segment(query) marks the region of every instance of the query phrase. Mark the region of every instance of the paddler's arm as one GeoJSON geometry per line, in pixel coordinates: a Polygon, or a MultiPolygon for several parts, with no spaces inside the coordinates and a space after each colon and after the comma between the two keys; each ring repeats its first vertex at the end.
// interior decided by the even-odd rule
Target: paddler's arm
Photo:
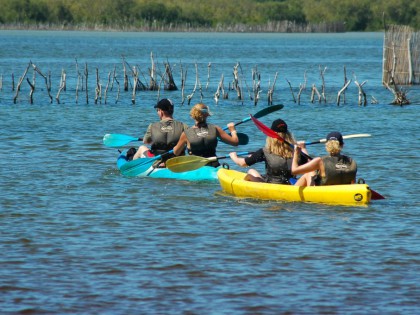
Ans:
{"type": "Polygon", "coordinates": [[[244,167],[248,167],[248,166],[245,161],[245,158],[239,157],[238,157],[236,152],[233,152],[229,153],[229,155],[233,162],[234,162],[239,166],[244,167]]]}
{"type": "Polygon", "coordinates": [[[151,125],[153,124],[149,124],[148,128],[147,128],[146,132],[143,137],[143,143],[147,144],[151,144],[152,143],[151,130],[151,125]]]}
{"type": "Polygon", "coordinates": [[[224,131],[221,127],[217,126],[216,127],[218,135],[222,142],[229,144],[233,146],[238,146],[239,142],[239,139],[237,135],[237,130],[236,132],[234,123],[230,122],[232,123],[227,124],[227,126],[231,135],[230,135],[224,131]]]}
{"type": "Polygon", "coordinates": [[[185,132],[182,132],[182,133],[178,142],[174,148],[173,149],[173,153],[177,156],[181,154],[181,153],[185,151],[185,148],[188,142],[185,132]]]}
{"type": "Polygon", "coordinates": [[[308,173],[309,172],[314,171],[321,168],[321,165],[322,161],[320,157],[317,157],[306,163],[305,164],[298,166],[301,149],[298,145],[295,145],[292,166],[291,170],[293,175],[308,173]]]}

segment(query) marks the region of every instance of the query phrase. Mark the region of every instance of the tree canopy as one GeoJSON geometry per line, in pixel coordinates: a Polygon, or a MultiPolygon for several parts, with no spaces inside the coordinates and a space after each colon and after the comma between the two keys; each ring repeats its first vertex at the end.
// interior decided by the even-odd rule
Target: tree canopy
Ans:
{"type": "Polygon", "coordinates": [[[116,29],[141,29],[145,30],[174,29],[180,30],[190,28],[228,30],[232,25],[263,26],[274,22],[287,21],[300,25],[333,24],[344,24],[344,31],[377,31],[383,29],[384,18],[387,24],[407,25],[412,27],[416,30],[420,29],[419,0],[241,0],[209,0],[205,1],[189,0],[160,0],[156,1],[142,0],[0,0],[0,26],[4,28],[24,27],[31,28],[43,27],[48,28],[92,28],[99,25],[105,27],[116,29]]]}

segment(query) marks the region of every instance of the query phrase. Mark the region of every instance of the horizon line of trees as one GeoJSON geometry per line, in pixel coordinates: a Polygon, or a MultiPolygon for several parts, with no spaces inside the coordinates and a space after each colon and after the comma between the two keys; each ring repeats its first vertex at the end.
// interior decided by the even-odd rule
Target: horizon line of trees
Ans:
{"type": "Polygon", "coordinates": [[[91,29],[104,28],[120,30],[189,30],[193,29],[219,31],[296,31],[300,32],[323,31],[378,31],[384,29],[384,24],[407,25],[416,30],[420,30],[420,18],[418,1],[406,0],[232,0],[228,1],[220,0],[199,1],[195,0],[161,0],[157,1],[141,0],[0,0],[0,28],[34,28],[91,29]],[[286,22],[287,27],[272,27],[286,22]],[[315,25],[322,25],[322,28],[311,27],[315,25]]]}

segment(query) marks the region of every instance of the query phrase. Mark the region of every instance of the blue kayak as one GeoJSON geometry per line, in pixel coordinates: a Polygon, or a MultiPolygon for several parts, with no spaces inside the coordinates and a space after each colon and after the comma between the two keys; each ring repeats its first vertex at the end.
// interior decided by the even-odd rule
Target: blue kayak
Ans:
{"type": "Polygon", "coordinates": [[[196,170],[179,173],[175,173],[166,168],[161,168],[157,166],[159,160],[155,158],[142,158],[130,161],[127,160],[126,151],[123,151],[119,156],[117,160],[117,166],[123,176],[134,177],[142,177],[159,178],[183,180],[194,181],[199,181],[208,180],[217,181],[217,172],[220,167],[217,168],[208,166],[204,166],[196,170]]]}

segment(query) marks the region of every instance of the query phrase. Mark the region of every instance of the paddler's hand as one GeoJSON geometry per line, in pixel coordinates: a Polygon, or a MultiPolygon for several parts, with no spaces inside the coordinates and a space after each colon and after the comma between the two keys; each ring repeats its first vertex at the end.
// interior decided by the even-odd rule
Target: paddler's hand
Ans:
{"type": "Polygon", "coordinates": [[[237,153],[235,152],[230,152],[229,155],[232,160],[235,160],[237,157],[237,153]]]}
{"type": "Polygon", "coordinates": [[[294,145],[297,146],[302,149],[306,148],[306,146],[305,141],[299,141],[294,145]]]}
{"type": "Polygon", "coordinates": [[[227,126],[229,130],[230,133],[234,132],[235,130],[236,132],[235,128],[235,124],[232,122],[231,122],[227,124],[227,126]]]}

